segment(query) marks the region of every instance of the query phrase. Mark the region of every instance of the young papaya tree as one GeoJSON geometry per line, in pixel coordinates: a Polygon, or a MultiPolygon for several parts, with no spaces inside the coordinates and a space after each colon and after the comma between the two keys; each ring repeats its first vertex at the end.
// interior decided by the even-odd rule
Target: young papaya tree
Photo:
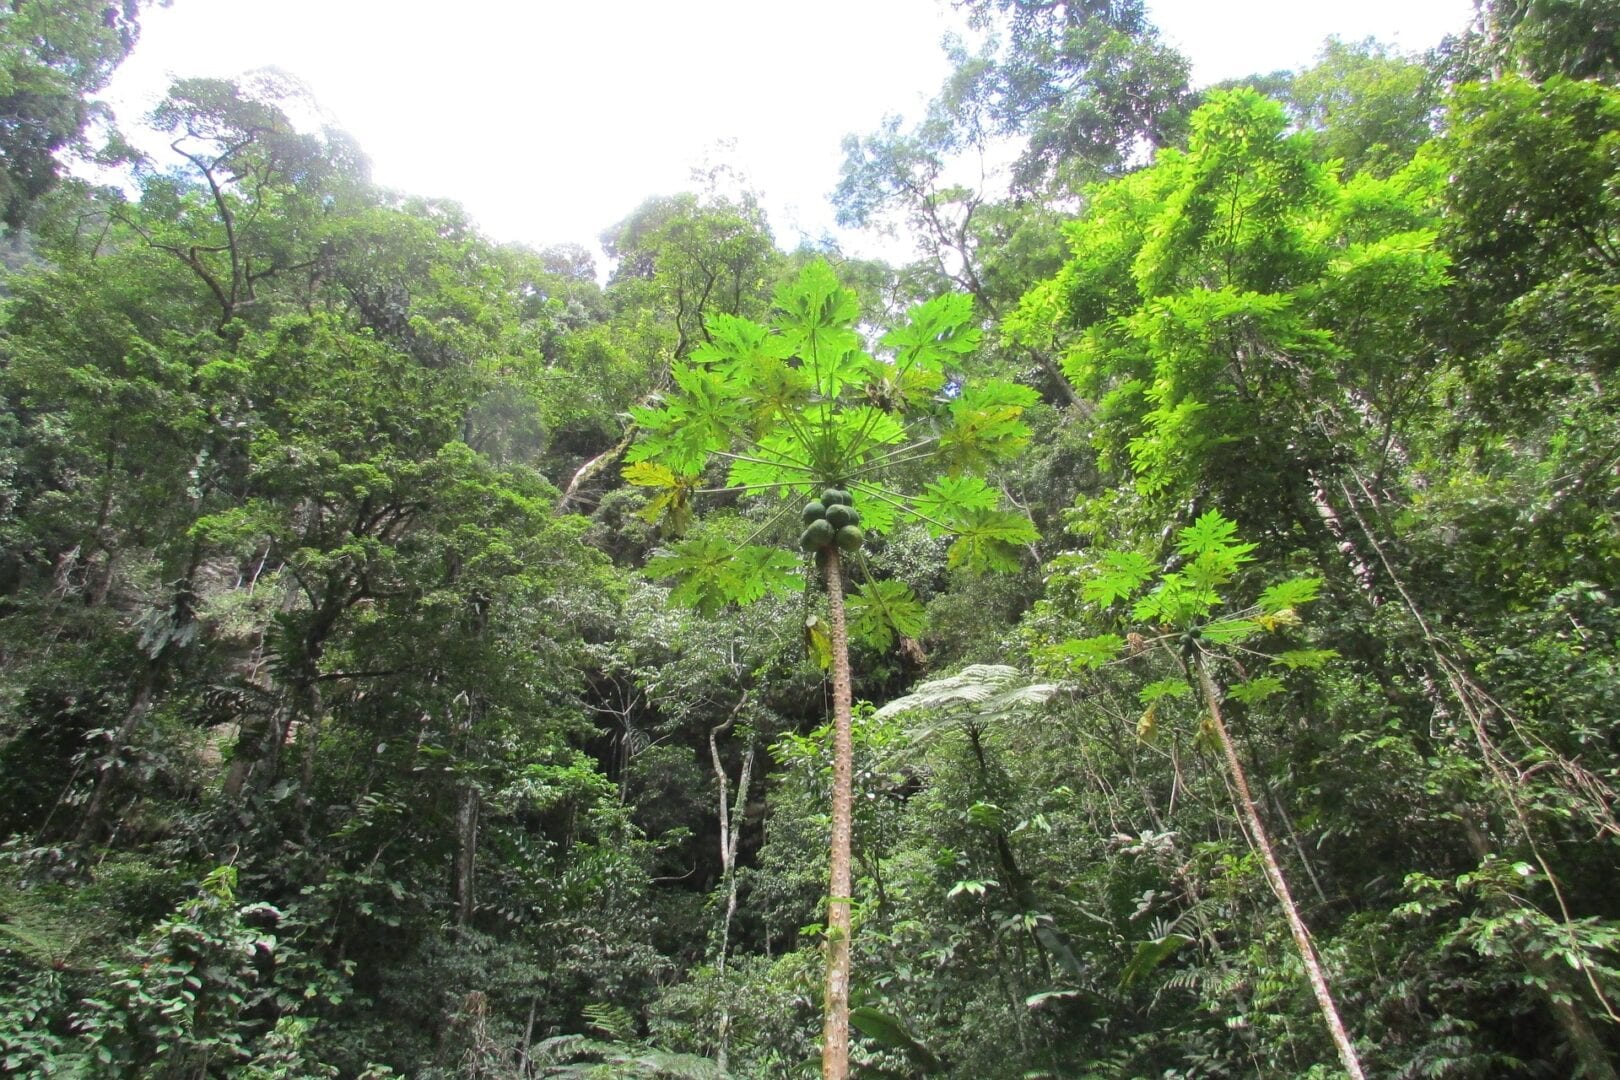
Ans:
{"type": "Polygon", "coordinates": [[[899,582],[867,579],[850,589],[847,565],[858,558],[867,533],[882,534],[904,520],[921,522],[938,537],[952,536],[949,564],[982,571],[1017,567],[1020,547],[1038,538],[1027,517],[1002,507],[1002,496],[983,479],[985,469],[1020,452],[1031,436],[1021,412],[1037,400],[1034,391],[1009,381],[971,376],[964,368],[980,342],[970,297],[949,294],[919,305],[880,339],[881,357],[866,350],[855,292],[841,287],[830,265],[817,260],[777,290],[775,326],[717,314],[704,327],[709,340],[672,369],[673,388],[658,404],[633,411],[642,435],[627,455],[625,479],[654,493],[647,508],[678,532],[692,519],[697,496],[720,492],[773,505],[758,530],[740,543],[713,529],[676,542],[648,563],[649,574],[679,579],[671,599],[708,611],[800,587],[801,557],[765,541],[792,536],[794,517],[804,526],[797,542],[819,568],[826,586],[833,696],[833,761],[823,1077],[847,1077],[849,1026],[852,776],[849,626],[878,646],[920,628],[922,607],[899,582]],[[913,476],[926,464],[938,477],[909,492],[892,485],[901,471],[913,476]],[[726,486],[704,488],[706,471],[723,462],[726,486]]]}
{"type": "Polygon", "coordinates": [[[1060,668],[1092,669],[1127,661],[1157,667],[1165,675],[1142,686],[1139,697],[1145,709],[1137,731],[1151,740],[1162,701],[1186,697],[1202,707],[1200,739],[1220,755],[1227,769],[1236,809],[1287,922],[1309,982],[1346,1074],[1356,1080],[1366,1076],[1336,1003],[1324,965],[1289,888],[1222,712],[1224,695],[1249,706],[1285,689],[1277,675],[1256,673],[1259,660],[1276,671],[1317,668],[1337,654],[1329,649],[1295,648],[1268,654],[1242,643],[1298,625],[1297,607],[1316,598],[1320,580],[1308,577],[1291,578],[1266,588],[1253,605],[1235,610],[1226,602],[1229,585],[1257,545],[1238,540],[1234,523],[1212,510],[1179,531],[1176,547],[1179,568],[1162,574],[1153,559],[1136,551],[1106,552],[1094,561],[1083,556],[1061,556],[1057,569],[1083,575],[1082,598],[1104,609],[1128,605],[1124,622],[1144,629],[1071,640],[1042,650],[1042,658],[1060,668]],[[1223,695],[1214,672],[1223,666],[1239,676],[1223,695]]]}

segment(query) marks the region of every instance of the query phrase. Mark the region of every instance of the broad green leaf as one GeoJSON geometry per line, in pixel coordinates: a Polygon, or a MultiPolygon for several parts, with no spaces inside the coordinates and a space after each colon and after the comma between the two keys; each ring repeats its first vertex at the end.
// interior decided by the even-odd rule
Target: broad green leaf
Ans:
{"type": "Polygon", "coordinates": [[[1232,644],[1243,640],[1259,632],[1261,628],[1257,621],[1248,619],[1219,619],[1206,624],[1199,629],[1205,641],[1217,644],[1232,644]]]}
{"type": "Polygon", "coordinates": [[[1027,517],[1017,513],[992,510],[969,512],[957,532],[957,538],[948,551],[947,562],[952,569],[959,566],[974,570],[1015,570],[1019,567],[1021,546],[1036,542],[1039,534],[1027,517]]]}
{"type": "Polygon", "coordinates": [[[1272,585],[1262,592],[1257,604],[1265,614],[1274,614],[1314,600],[1318,593],[1321,583],[1319,578],[1303,577],[1288,580],[1272,585]]]}
{"type": "Polygon", "coordinates": [[[894,503],[896,497],[882,488],[861,482],[853,482],[850,486],[855,508],[859,512],[861,528],[869,535],[881,535],[891,531],[894,527],[900,510],[894,503]]]}
{"type": "Polygon", "coordinates": [[[731,603],[741,585],[734,562],[735,547],[723,537],[713,533],[676,544],[666,553],[657,554],[648,561],[644,571],[653,579],[675,577],[678,583],[670,595],[672,601],[710,614],[731,603]]]}
{"type": "Polygon", "coordinates": [[[1193,585],[1212,588],[1228,583],[1239,568],[1240,558],[1230,547],[1199,553],[1180,573],[1193,585]]]}
{"type": "Polygon", "coordinates": [[[1105,634],[1082,639],[1073,639],[1052,647],[1048,650],[1047,655],[1069,660],[1073,665],[1084,668],[1096,668],[1111,662],[1119,657],[1126,644],[1124,637],[1114,634],[1105,634]]]}
{"type": "Polygon", "coordinates": [[[1134,593],[1156,570],[1154,563],[1145,556],[1135,552],[1108,552],[1101,557],[1095,576],[1082,584],[1082,597],[1087,601],[1105,607],[1134,593]]]}
{"type": "Polygon", "coordinates": [[[914,500],[912,505],[925,518],[931,535],[941,536],[957,528],[974,512],[994,510],[1000,500],[1000,494],[978,477],[969,475],[956,477],[945,475],[925,485],[924,494],[914,500]]]}
{"type": "Polygon", "coordinates": [[[657,555],[647,563],[646,572],[652,578],[674,577],[678,581],[670,596],[673,602],[710,614],[731,603],[746,604],[756,601],[769,593],[792,592],[803,585],[798,573],[799,562],[793,555],[779,548],[758,546],[738,547],[721,535],[711,533],[677,544],[667,553],[657,555]]]}
{"type": "Polygon", "coordinates": [[[1145,705],[1154,703],[1164,698],[1180,699],[1191,696],[1191,689],[1184,679],[1169,678],[1155,681],[1143,687],[1139,692],[1139,700],[1145,705]]]}
{"type": "Polygon", "coordinates": [[[703,325],[709,339],[693,350],[691,358],[694,363],[715,365],[725,373],[752,385],[762,372],[761,361],[767,361],[778,367],[789,354],[785,341],[767,327],[742,317],[717,312],[706,316],[703,325]]]}
{"type": "Polygon", "coordinates": [[[678,486],[675,473],[667,466],[653,462],[643,461],[629,464],[621,470],[621,474],[626,481],[637,486],[662,488],[678,486]]]}
{"type": "Polygon", "coordinates": [[[966,812],[966,817],[969,823],[982,828],[999,829],[1005,816],[1005,811],[998,805],[983,801],[975,801],[966,812]]]}
{"type": "Polygon", "coordinates": [[[967,385],[948,408],[951,423],[940,436],[939,455],[953,470],[977,469],[1011,457],[1027,445],[1032,432],[1021,418],[1024,410],[1038,402],[1039,397],[1033,390],[1015,383],[993,379],[967,385]]]}
{"type": "Polygon", "coordinates": [[[912,638],[921,637],[925,626],[925,611],[908,586],[898,580],[865,581],[856,586],[846,598],[849,632],[855,638],[880,651],[889,648],[897,635],[912,638]]]}
{"type": "Polygon", "coordinates": [[[1292,670],[1304,669],[1309,670],[1320,668],[1325,662],[1338,656],[1337,650],[1329,649],[1300,649],[1287,651],[1278,654],[1272,662],[1292,670]]]}
{"type": "Polygon", "coordinates": [[[802,448],[790,432],[779,432],[767,436],[757,445],[740,452],[732,459],[726,482],[732,486],[748,488],[765,488],[787,483],[808,483],[812,478],[812,469],[802,456],[802,448]]]}
{"type": "Polygon", "coordinates": [[[625,480],[633,485],[655,489],[658,493],[636,514],[640,519],[652,524],[661,524],[668,535],[680,535],[691,522],[692,510],[690,496],[697,477],[678,475],[666,466],[655,462],[639,461],[627,465],[620,471],[625,480]]]}
{"type": "Polygon", "coordinates": [[[775,546],[750,545],[739,550],[736,555],[737,569],[742,579],[735,592],[734,601],[741,604],[753,603],[767,595],[789,595],[803,588],[800,559],[793,554],[775,546]]]}
{"type": "Polygon", "coordinates": [[[868,405],[840,410],[836,413],[833,428],[837,438],[839,473],[845,474],[858,468],[876,455],[881,455],[890,448],[905,441],[906,432],[899,422],[889,413],[868,405]]]}
{"type": "Polygon", "coordinates": [[[1180,934],[1170,934],[1163,937],[1137,943],[1135,954],[1122,971],[1120,983],[1121,989],[1127,989],[1139,980],[1149,974],[1183,946],[1190,943],[1194,939],[1180,934]]]}
{"type": "Polygon", "coordinates": [[[946,371],[959,368],[964,358],[978,348],[981,334],[973,319],[972,298],[962,294],[947,294],[910,309],[908,322],[886,334],[880,344],[895,351],[893,380],[900,388],[907,405],[920,405],[944,386],[946,371]]]}
{"type": "Polygon", "coordinates": [[[1194,524],[1180,530],[1177,552],[1190,558],[1211,553],[1221,553],[1235,563],[1250,561],[1250,554],[1258,545],[1237,540],[1235,524],[1226,519],[1217,511],[1211,510],[1200,516],[1194,524]]]}
{"type": "Polygon", "coordinates": [[[889,1015],[869,1006],[859,1006],[850,1010],[849,1019],[851,1026],[868,1038],[888,1049],[904,1051],[911,1060],[913,1067],[926,1074],[941,1071],[945,1066],[932,1051],[912,1035],[901,1022],[889,1015]]]}
{"type": "Polygon", "coordinates": [[[746,428],[750,417],[736,386],[715,371],[677,363],[671,372],[678,389],[660,408],[637,407],[631,410],[632,416],[643,432],[626,456],[628,462],[657,459],[678,473],[698,473],[712,452],[725,449],[735,440],[737,432],[746,428]]]}
{"type": "Polygon", "coordinates": [[[806,264],[797,277],[781,283],[775,292],[775,304],[782,315],[784,323],[803,333],[818,327],[851,325],[859,316],[858,300],[853,292],[843,288],[832,268],[824,261],[817,260],[806,264]]]}
{"type": "Polygon", "coordinates": [[[1138,601],[1132,608],[1132,617],[1140,622],[1161,624],[1180,629],[1190,626],[1195,620],[1207,616],[1219,602],[1219,596],[1213,589],[1195,584],[1179,574],[1165,575],[1158,587],[1138,601]]]}
{"type": "Polygon", "coordinates": [[[1284,686],[1280,680],[1272,676],[1261,676],[1229,688],[1228,693],[1231,698],[1245,704],[1252,705],[1283,690],[1284,686]]]}

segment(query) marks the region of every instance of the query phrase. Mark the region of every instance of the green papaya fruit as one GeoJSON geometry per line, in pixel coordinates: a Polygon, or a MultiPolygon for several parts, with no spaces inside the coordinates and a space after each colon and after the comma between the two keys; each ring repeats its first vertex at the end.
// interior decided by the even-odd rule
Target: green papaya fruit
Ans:
{"type": "Polygon", "coordinates": [[[826,516],[827,507],[821,501],[811,501],[805,505],[802,515],[803,522],[807,525],[826,516]]]}
{"type": "Polygon", "coordinates": [[[858,523],[858,516],[851,506],[840,504],[834,504],[826,508],[825,518],[837,529],[858,523]]]}
{"type": "Polygon", "coordinates": [[[801,536],[801,547],[807,551],[813,551],[825,547],[833,541],[836,531],[832,525],[824,519],[818,519],[810,524],[801,536]]]}
{"type": "Polygon", "coordinates": [[[864,534],[860,526],[851,524],[838,529],[836,536],[837,545],[843,551],[853,553],[861,547],[864,539],[864,534]]]}

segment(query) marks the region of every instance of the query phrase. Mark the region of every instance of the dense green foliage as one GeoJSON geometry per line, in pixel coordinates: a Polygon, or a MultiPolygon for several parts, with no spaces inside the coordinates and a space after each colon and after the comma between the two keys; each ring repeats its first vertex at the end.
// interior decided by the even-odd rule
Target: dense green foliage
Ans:
{"type": "Polygon", "coordinates": [[[1620,25],[1612,1],[1485,3],[1477,26],[1426,57],[1333,40],[1315,66],[1197,92],[1138,4],[972,0],[985,47],[966,51],[920,123],[850,138],[836,202],[847,222],[904,228],[920,258],[903,268],[779,250],[754,199],[695,192],[651,198],[603,236],[610,274],[579,249],[496,245],[454,205],[382,191],[343,133],[300,128],[278,80],[181,79],[149,119],[175,153],[128,161],[128,185],[104,189],[69,176],[59,155],[85,143],[92,94],[133,43],[140,4],[14,4],[1,17],[0,215],[15,230],[0,310],[0,1073],[22,1076],[197,1078],[802,1077],[819,1071],[828,909],[851,910],[853,1075],[985,1077],[1330,1077],[1351,1052],[1372,1077],[1615,1077],[1620,1043],[1620,819],[1620,25]],[[852,677],[853,885],[828,903],[833,669],[852,677]],[[954,159],[1013,141],[1008,190],[955,183],[954,159]],[[818,568],[832,563],[848,596],[836,620],[818,568]]]}

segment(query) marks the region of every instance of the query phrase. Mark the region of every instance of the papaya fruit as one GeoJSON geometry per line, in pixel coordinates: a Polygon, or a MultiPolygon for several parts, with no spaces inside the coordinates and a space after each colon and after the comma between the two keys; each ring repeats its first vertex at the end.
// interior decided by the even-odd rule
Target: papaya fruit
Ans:
{"type": "Polygon", "coordinates": [[[858,515],[852,507],[841,504],[835,504],[826,508],[825,518],[837,529],[850,525],[858,524],[858,515]]]}
{"type": "Polygon", "coordinates": [[[848,491],[836,488],[828,488],[823,492],[821,501],[828,506],[836,504],[852,505],[852,497],[848,491]]]}
{"type": "Polygon", "coordinates": [[[864,533],[858,525],[851,524],[838,529],[836,535],[836,543],[842,551],[853,553],[861,547],[864,539],[864,533]]]}
{"type": "Polygon", "coordinates": [[[826,516],[827,507],[822,502],[813,500],[805,505],[802,514],[803,523],[807,525],[826,516]]]}
{"type": "Polygon", "coordinates": [[[832,525],[824,519],[818,519],[810,524],[801,536],[801,547],[807,551],[814,551],[825,547],[833,541],[836,531],[832,525]]]}

